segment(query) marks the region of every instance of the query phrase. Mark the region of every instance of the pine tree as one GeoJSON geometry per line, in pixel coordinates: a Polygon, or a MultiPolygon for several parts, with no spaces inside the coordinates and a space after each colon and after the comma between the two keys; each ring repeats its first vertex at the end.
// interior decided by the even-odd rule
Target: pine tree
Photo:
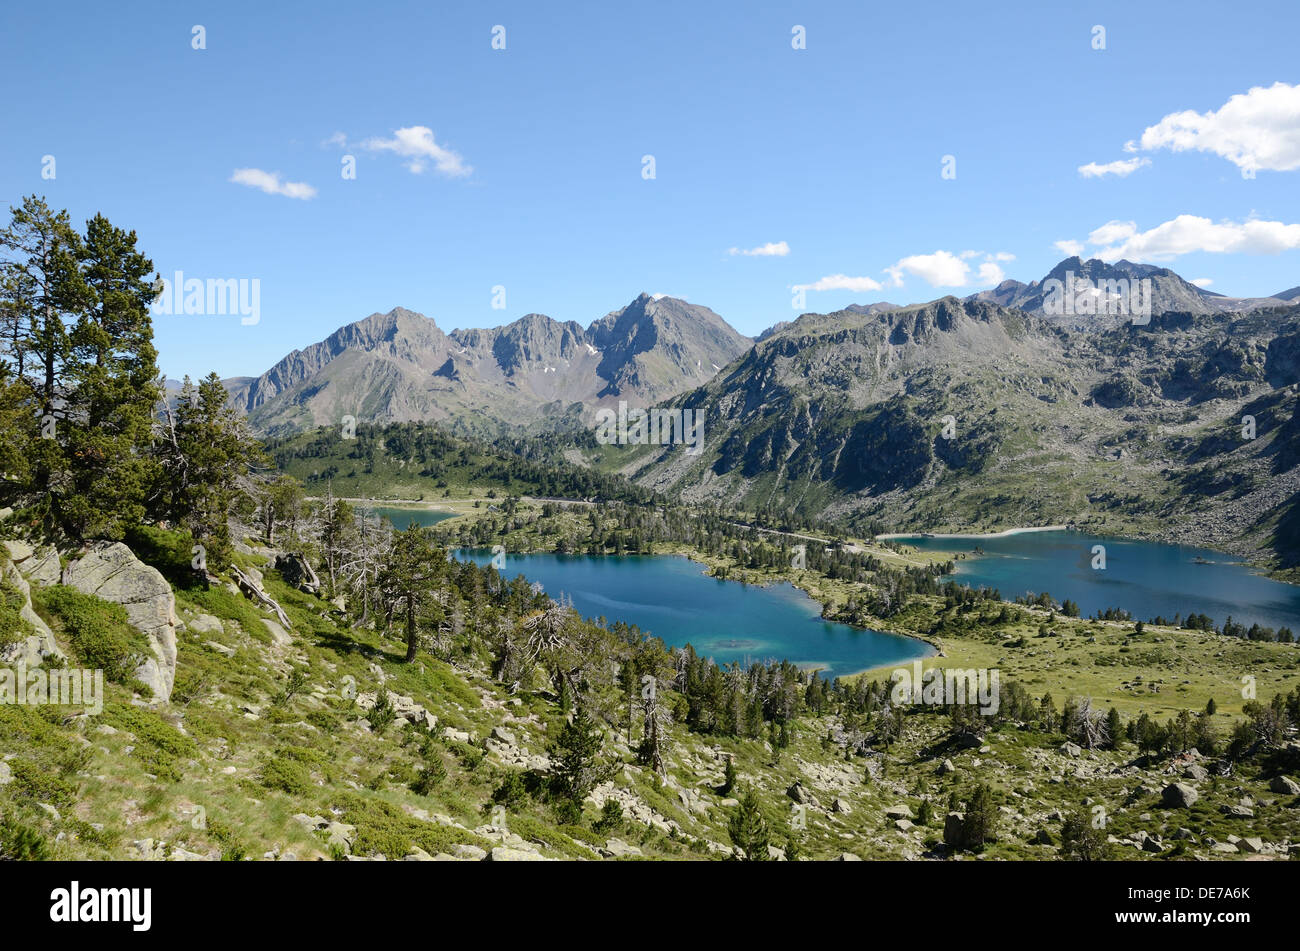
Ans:
{"type": "Polygon", "coordinates": [[[9,367],[0,360],[0,505],[8,505],[18,500],[28,483],[30,468],[26,449],[35,435],[31,417],[26,408],[28,391],[25,384],[15,380],[9,367]]]}
{"type": "Polygon", "coordinates": [[[1060,853],[1063,859],[1081,861],[1100,861],[1108,859],[1110,850],[1104,829],[1095,827],[1088,812],[1081,807],[1066,816],[1062,824],[1060,853]]]}
{"type": "Polygon", "coordinates": [[[1122,720],[1120,714],[1114,706],[1109,708],[1107,715],[1107,724],[1106,728],[1110,749],[1118,748],[1123,734],[1123,729],[1122,720]]]}
{"type": "Polygon", "coordinates": [[[59,429],[66,418],[66,365],[71,349],[69,329],[87,296],[78,265],[82,252],[81,239],[71,225],[67,211],[54,213],[44,200],[31,195],[12,211],[11,223],[0,235],[0,282],[0,314],[4,320],[5,347],[18,383],[24,385],[38,436],[26,447],[32,473],[19,500],[48,532],[60,522],[60,502],[67,489],[68,460],[59,429]]]}
{"type": "Polygon", "coordinates": [[[746,790],[739,803],[729,820],[728,829],[732,843],[739,849],[744,861],[768,861],[771,857],[768,850],[770,835],[766,821],[761,811],[759,800],[754,790],[751,788],[746,790]]]}
{"type": "Polygon", "coordinates": [[[231,507],[247,478],[250,468],[262,460],[261,450],[236,412],[228,404],[228,394],[215,372],[202,381],[196,389],[187,376],[174,410],[168,408],[159,447],[160,476],[155,498],[154,511],[186,528],[204,551],[204,559],[212,569],[228,565],[231,553],[229,521],[231,507]]]}
{"type": "Polygon", "coordinates": [[[975,789],[965,806],[965,813],[961,830],[962,848],[978,850],[995,837],[998,814],[992,791],[987,784],[981,783],[975,789]]]}
{"type": "Polygon", "coordinates": [[[148,278],[153,263],[136,249],[136,234],[118,229],[100,214],[89,221],[80,254],[83,294],[77,322],[69,336],[69,352],[65,362],[67,417],[62,440],[70,462],[70,486],[61,512],[65,528],[75,537],[120,538],[125,527],[140,523],[145,513],[144,500],[153,462],[149,455],[154,413],[160,391],[149,307],[157,293],[148,278]]]}
{"type": "Polygon", "coordinates": [[[280,475],[262,488],[259,500],[261,518],[265,540],[268,545],[275,545],[275,528],[277,524],[284,525],[289,534],[289,546],[296,541],[306,499],[305,490],[299,481],[288,475],[280,475]]]}
{"type": "Polygon", "coordinates": [[[590,791],[604,779],[609,771],[597,762],[602,745],[602,737],[583,707],[579,705],[572,719],[565,723],[550,751],[552,789],[562,800],[561,813],[569,821],[575,821],[581,814],[582,803],[590,791]]]}
{"type": "Polygon", "coordinates": [[[416,660],[421,630],[442,618],[435,596],[437,592],[433,583],[446,571],[444,553],[434,545],[426,529],[413,524],[406,529],[394,534],[392,548],[380,573],[379,584],[387,602],[390,616],[397,611],[401,612],[407,647],[405,661],[410,664],[416,660]]]}
{"type": "Polygon", "coordinates": [[[333,498],[331,485],[323,508],[320,532],[320,547],[328,578],[328,592],[332,597],[337,588],[337,576],[347,550],[351,547],[356,535],[356,519],[352,506],[344,500],[333,498]]]}

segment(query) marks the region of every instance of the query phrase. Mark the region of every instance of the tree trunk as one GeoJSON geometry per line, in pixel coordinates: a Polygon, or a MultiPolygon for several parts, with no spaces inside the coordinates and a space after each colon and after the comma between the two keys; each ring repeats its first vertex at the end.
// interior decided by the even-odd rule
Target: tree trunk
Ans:
{"type": "Polygon", "coordinates": [[[417,632],[415,620],[415,610],[414,597],[409,595],[407,599],[406,616],[407,646],[406,662],[411,663],[415,661],[417,652],[417,632]]]}

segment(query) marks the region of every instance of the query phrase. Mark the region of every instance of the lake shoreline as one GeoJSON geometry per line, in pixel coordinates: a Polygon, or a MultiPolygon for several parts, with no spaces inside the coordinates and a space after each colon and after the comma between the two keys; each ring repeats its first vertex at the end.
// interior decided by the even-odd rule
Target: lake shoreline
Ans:
{"type": "Polygon", "coordinates": [[[1022,534],[1059,531],[1070,531],[1075,530],[1071,524],[1012,528],[1000,532],[982,533],[933,533],[925,532],[891,533],[873,536],[877,539],[892,540],[912,538],[955,539],[985,539],[1009,537],[1022,534]]]}
{"type": "MultiPolygon", "coordinates": [[[[573,557],[625,558],[648,558],[679,557],[701,568],[700,575],[712,580],[736,583],[742,586],[764,589],[785,583],[801,593],[817,608],[817,614],[808,619],[826,623],[842,625],[860,633],[898,637],[923,644],[929,650],[924,655],[907,660],[929,660],[947,656],[942,645],[919,633],[876,626],[866,626],[828,616],[824,613],[826,606],[806,584],[801,584],[798,579],[784,576],[771,576],[755,580],[732,577],[721,577],[712,573],[714,568],[722,566],[722,562],[712,563],[701,552],[680,545],[653,552],[631,552],[620,555],[607,554],[595,556],[579,552],[567,553],[573,557]]],[[[826,669],[813,664],[806,667],[795,664],[808,673],[817,669],[824,680],[855,678],[868,671],[882,669],[881,665],[839,674],[827,674],[826,669]]],[[[554,555],[559,553],[530,545],[527,551],[509,551],[506,555],[554,555]]],[[[468,546],[448,549],[453,558],[458,551],[490,551],[483,547],[468,546]]],[[[886,669],[893,669],[898,663],[882,665],[886,669]]]]}
{"type": "MultiPolygon", "coordinates": [[[[867,627],[825,616],[826,604],[815,597],[813,592],[793,578],[781,577],[768,578],[758,582],[751,582],[740,579],[720,578],[710,573],[713,567],[710,563],[688,551],[671,552],[707,568],[702,574],[720,580],[738,581],[743,585],[754,585],[758,587],[767,587],[774,584],[787,583],[804,593],[819,608],[819,616],[822,620],[847,626],[863,632],[885,634],[908,638],[926,644],[933,652],[920,659],[945,656],[942,646],[937,644],[926,636],[911,631],[889,630],[880,627],[867,627]]],[[[857,677],[872,670],[883,669],[877,666],[839,676],[844,678],[857,677]]]]}

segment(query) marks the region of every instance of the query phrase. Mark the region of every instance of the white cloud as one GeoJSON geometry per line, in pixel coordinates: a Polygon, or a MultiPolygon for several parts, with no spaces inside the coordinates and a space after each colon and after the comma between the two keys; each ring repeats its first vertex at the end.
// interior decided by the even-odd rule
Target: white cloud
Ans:
{"type": "Polygon", "coordinates": [[[1085,249],[1083,242],[1068,239],[1065,239],[1054,242],[1056,248],[1067,256],[1079,256],[1083,254],[1085,249]]]}
{"type": "Polygon", "coordinates": [[[256,188],[268,194],[276,194],[292,198],[306,200],[316,196],[317,190],[306,183],[281,181],[280,172],[268,172],[254,168],[241,168],[234,170],[229,180],[230,182],[256,188]]]}
{"type": "Polygon", "coordinates": [[[1109,175],[1115,175],[1119,177],[1125,177],[1140,168],[1151,164],[1151,160],[1144,157],[1114,161],[1104,164],[1093,162],[1077,167],[1079,174],[1086,178],[1097,178],[1109,175]]]}
{"type": "Polygon", "coordinates": [[[985,259],[976,268],[977,285],[994,285],[1004,281],[1005,275],[998,263],[1014,260],[1015,256],[1006,252],[964,251],[957,255],[943,249],[930,254],[913,255],[902,258],[895,264],[882,269],[889,276],[887,282],[883,283],[871,277],[853,277],[842,274],[826,276],[811,284],[794,285],[792,289],[819,291],[827,290],[876,291],[883,290],[885,286],[903,287],[906,275],[921,277],[933,287],[966,287],[970,282],[972,264],[967,261],[981,256],[985,259]]]}
{"type": "Polygon", "coordinates": [[[734,247],[729,250],[729,255],[758,256],[785,256],[791,253],[787,241],[771,242],[751,249],[742,249],[734,247]]]}
{"type": "Polygon", "coordinates": [[[811,284],[794,285],[792,289],[799,290],[823,291],[830,290],[846,290],[858,292],[883,290],[883,284],[869,277],[853,277],[842,274],[835,274],[823,277],[811,284]]]}
{"type": "MultiPolygon", "coordinates": [[[[1092,255],[1105,261],[1122,259],[1163,261],[1194,252],[1217,253],[1273,254],[1300,248],[1300,224],[1250,219],[1239,222],[1228,221],[1214,222],[1208,218],[1184,214],[1144,231],[1139,231],[1136,222],[1112,220],[1095,229],[1089,234],[1087,243],[1093,247],[1092,255]]],[[[1084,255],[1084,242],[1068,240],[1057,241],[1054,246],[1067,254],[1084,255]]]]}
{"type": "Polygon", "coordinates": [[[391,138],[371,138],[361,142],[361,147],[370,151],[390,151],[408,159],[406,166],[412,173],[420,174],[432,163],[437,171],[450,177],[468,176],[472,170],[457,153],[438,144],[435,140],[432,130],[422,125],[397,129],[391,138]]]}
{"type": "Polygon", "coordinates": [[[336,131],[328,138],[321,143],[322,147],[328,147],[332,146],[342,148],[347,148],[347,139],[346,134],[340,131],[336,131]]]}
{"type": "Polygon", "coordinates": [[[976,268],[976,285],[995,285],[1004,280],[1005,274],[998,262],[1007,262],[1015,259],[1015,255],[1005,252],[964,251],[957,255],[942,249],[930,254],[914,255],[902,258],[895,265],[883,268],[890,277],[890,286],[903,287],[905,275],[912,275],[922,278],[933,287],[964,287],[970,285],[971,265],[967,262],[982,255],[984,260],[976,268]]]}
{"type": "Polygon", "coordinates": [[[1094,231],[1090,237],[1092,245],[1108,245],[1095,253],[1106,262],[1126,258],[1140,260],[1165,260],[1195,252],[1218,253],[1273,254],[1300,248],[1300,224],[1253,219],[1241,222],[1213,222],[1207,218],[1190,215],[1181,215],[1144,232],[1138,232],[1132,223],[1112,222],[1094,231]]]}
{"type": "Polygon", "coordinates": [[[1209,278],[1195,278],[1188,283],[1201,288],[1207,288],[1213,284],[1213,280],[1209,278]]]}
{"type": "Polygon", "coordinates": [[[911,274],[922,278],[934,287],[961,287],[966,285],[969,265],[959,257],[947,251],[940,250],[931,254],[915,255],[902,258],[891,268],[886,268],[897,283],[901,283],[903,273],[911,274]]]}
{"type": "Polygon", "coordinates": [[[1113,220],[1093,230],[1089,235],[1088,240],[1091,245],[1106,245],[1125,240],[1137,233],[1138,228],[1136,222],[1130,221],[1126,222],[1117,220],[1113,220]]]}
{"type": "Polygon", "coordinates": [[[1200,113],[1190,110],[1169,114],[1142,133],[1140,144],[1145,151],[1167,148],[1176,151],[1193,150],[1211,152],[1227,159],[1244,170],[1290,171],[1300,168],[1300,85],[1293,86],[1277,81],[1272,87],[1252,87],[1247,93],[1234,95],[1219,110],[1200,113]]]}

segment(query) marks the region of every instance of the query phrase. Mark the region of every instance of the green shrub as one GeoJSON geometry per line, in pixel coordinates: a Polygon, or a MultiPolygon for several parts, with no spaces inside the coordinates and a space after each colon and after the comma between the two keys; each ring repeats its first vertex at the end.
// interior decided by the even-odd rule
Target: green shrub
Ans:
{"type": "Polygon", "coordinates": [[[19,822],[13,816],[5,816],[0,822],[0,861],[43,861],[51,858],[48,844],[43,836],[35,829],[19,822]]]}
{"type": "Polygon", "coordinates": [[[144,690],[134,679],[133,672],[151,653],[147,638],[130,626],[125,609],[121,606],[81,592],[67,586],[58,585],[34,589],[33,596],[46,612],[57,617],[72,650],[83,667],[103,670],[105,680],[144,690]]]}
{"type": "Polygon", "coordinates": [[[450,851],[454,845],[460,843],[490,848],[492,844],[468,831],[455,827],[426,822],[408,816],[397,807],[381,800],[350,796],[343,803],[345,811],[342,821],[355,826],[356,833],[351,852],[358,855],[382,854],[393,860],[401,860],[417,846],[431,855],[450,851]]]}
{"type": "Polygon", "coordinates": [[[435,754],[429,758],[427,765],[418,775],[410,788],[419,795],[428,796],[446,780],[448,774],[445,764],[440,755],[435,754]]]}
{"type": "Polygon", "coordinates": [[[518,771],[512,771],[507,773],[504,779],[492,794],[492,801],[511,810],[516,810],[526,803],[529,797],[527,784],[523,773],[518,771]]]}
{"type": "Polygon", "coordinates": [[[156,569],[174,586],[180,588],[199,588],[204,585],[198,572],[193,566],[193,549],[195,542],[188,532],[167,530],[156,526],[138,524],[126,530],[125,541],[137,558],[156,569]]]}
{"type": "Polygon", "coordinates": [[[294,796],[301,796],[311,789],[311,780],[309,770],[300,762],[294,759],[277,755],[269,760],[263,765],[260,776],[261,784],[270,789],[277,789],[294,796]]]}
{"type": "Polygon", "coordinates": [[[16,796],[25,798],[35,803],[47,803],[61,808],[75,804],[78,786],[73,777],[19,756],[8,761],[11,773],[11,788],[16,796]]]}
{"type": "Polygon", "coordinates": [[[197,749],[193,739],[164,721],[157,713],[141,707],[115,702],[106,703],[102,716],[104,722],[134,734],[138,743],[143,742],[176,757],[192,757],[197,755],[197,749]]]}
{"type": "Polygon", "coordinates": [[[624,812],[620,803],[611,797],[605,801],[600,817],[593,825],[593,829],[598,832],[604,834],[617,831],[623,827],[624,821],[624,812]]]}
{"type": "Polygon", "coordinates": [[[396,720],[396,713],[389,698],[387,691],[381,688],[377,696],[375,704],[366,717],[373,731],[377,734],[381,734],[396,720]]]}

